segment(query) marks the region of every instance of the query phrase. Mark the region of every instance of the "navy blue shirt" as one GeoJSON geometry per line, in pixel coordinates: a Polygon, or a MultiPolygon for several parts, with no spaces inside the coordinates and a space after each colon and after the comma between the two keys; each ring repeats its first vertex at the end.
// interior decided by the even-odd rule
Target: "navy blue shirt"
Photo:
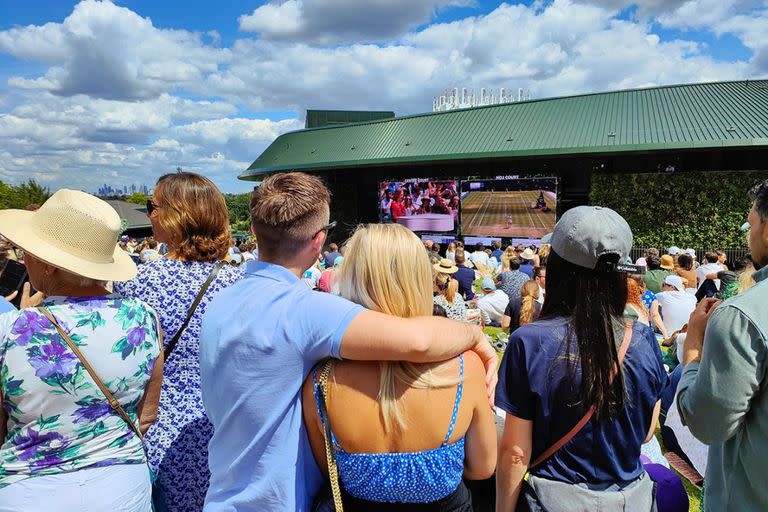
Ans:
{"type": "MultiPolygon", "coordinates": [[[[661,359],[661,353],[650,327],[635,322],[631,342],[623,363],[627,393],[626,406],[611,418],[598,423],[594,418],[572,439],[550,458],[531,470],[537,476],[568,483],[583,483],[600,487],[605,484],[630,482],[641,474],[640,450],[649,430],[654,406],[661,397],[667,378],[661,359]]],[[[499,370],[499,380],[496,390],[496,405],[513,416],[533,422],[533,446],[531,460],[535,460],[543,452],[560,439],[584,416],[586,408],[578,403],[579,375],[575,382],[568,379],[564,354],[566,330],[568,319],[561,317],[541,320],[521,327],[512,333],[499,370]]]]}
{"type": "Polygon", "coordinates": [[[470,300],[474,298],[475,295],[473,291],[473,283],[475,279],[475,271],[462,265],[457,265],[458,269],[456,273],[454,273],[453,278],[457,280],[459,284],[459,293],[463,295],[466,300],[470,300]]]}
{"type": "Polygon", "coordinates": [[[531,260],[525,260],[531,262],[529,263],[523,262],[520,267],[519,270],[527,275],[528,275],[529,278],[533,279],[533,272],[534,268],[533,261],[531,260]]]}
{"type": "Polygon", "coordinates": [[[495,249],[492,253],[492,257],[496,258],[498,260],[496,261],[501,261],[501,256],[503,255],[503,251],[500,249],[495,249]]]}

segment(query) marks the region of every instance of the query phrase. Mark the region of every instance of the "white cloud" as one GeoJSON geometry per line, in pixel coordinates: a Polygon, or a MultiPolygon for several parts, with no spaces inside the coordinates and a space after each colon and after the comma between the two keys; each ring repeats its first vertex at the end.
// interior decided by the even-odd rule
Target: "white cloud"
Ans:
{"type": "Polygon", "coordinates": [[[263,39],[322,43],[382,41],[397,37],[431,20],[438,10],[448,7],[474,5],[473,0],[287,0],[279,3],[270,2],[255,9],[252,14],[240,16],[239,21],[240,30],[258,33],[263,39]]]}
{"type": "Polygon", "coordinates": [[[63,96],[85,94],[95,98],[132,100],[153,98],[177,88],[201,80],[208,74],[217,70],[219,65],[227,59],[228,51],[203,45],[201,35],[182,30],[167,30],[155,28],[149,19],[143,18],[126,8],[117,6],[107,1],[86,0],[76,5],[72,13],[61,23],[50,23],[40,26],[16,27],[0,32],[0,51],[21,59],[37,61],[52,65],[44,77],[32,80],[16,77],[11,78],[9,86],[30,89],[44,89],[63,96]]]}

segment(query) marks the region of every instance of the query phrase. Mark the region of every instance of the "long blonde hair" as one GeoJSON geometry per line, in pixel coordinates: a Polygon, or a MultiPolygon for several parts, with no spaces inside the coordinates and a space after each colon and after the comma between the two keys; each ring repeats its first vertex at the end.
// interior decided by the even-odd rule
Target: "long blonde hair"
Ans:
{"type": "MultiPolygon", "coordinates": [[[[349,241],[347,254],[339,270],[339,287],[341,296],[372,310],[404,318],[431,316],[433,303],[432,296],[433,272],[422,243],[414,233],[399,224],[369,224],[359,226],[349,241]]],[[[380,381],[378,398],[385,431],[390,431],[393,425],[401,429],[406,427],[397,399],[396,382],[420,389],[451,386],[457,383],[456,378],[440,378],[434,375],[426,365],[403,362],[380,362],[380,381]]]]}
{"type": "Polygon", "coordinates": [[[522,300],[519,317],[519,325],[522,326],[534,321],[535,307],[534,303],[539,297],[539,288],[538,283],[534,280],[528,280],[523,285],[521,289],[521,294],[522,300]]]}
{"type": "Polygon", "coordinates": [[[448,274],[438,272],[435,277],[435,283],[440,292],[445,298],[448,303],[453,304],[458,290],[458,282],[448,274]]]}

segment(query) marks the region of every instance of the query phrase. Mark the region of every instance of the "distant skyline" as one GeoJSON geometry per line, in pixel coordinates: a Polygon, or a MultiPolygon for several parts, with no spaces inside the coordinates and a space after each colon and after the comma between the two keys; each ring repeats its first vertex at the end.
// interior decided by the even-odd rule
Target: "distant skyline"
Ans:
{"type": "Polygon", "coordinates": [[[65,186],[94,192],[104,184],[154,184],[158,176],[179,168],[208,175],[226,194],[250,191],[254,185],[236,178],[280,133],[303,128],[306,109],[392,110],[401,115],[432,111],[432,99],[451,87],[526,89],[536,98],[669,84],[768,77],[768,2],[761,0],[565,0],[504,3],[475,0],[307,0],[202,2],[169,0],[106,1],[0,0],[0,180],[15,184],[31,178],[54,190],[65,186]]]}

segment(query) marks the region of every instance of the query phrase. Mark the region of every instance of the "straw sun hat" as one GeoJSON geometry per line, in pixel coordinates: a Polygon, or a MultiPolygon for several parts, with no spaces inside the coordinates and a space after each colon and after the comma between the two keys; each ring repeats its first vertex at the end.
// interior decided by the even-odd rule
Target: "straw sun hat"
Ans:
{"type": "Polygon", "coordinates": [[[87,193],[62,188],[52,195],[36,212],[10,209],[0,211],[0,233],[12,243],[40,260],[77,275],[92,279],[106,281],[122,281],[131,279],[138,272],[129,255],[116,246],[122,222],[115,210],[107,203],[87,193]]]}
{"type": "Polygon", "coordinates": [[[458,271],[458,267],[454,264],[452,260],[446,258],[442,258],[439,263],[434,263],[433,268],[439,273],[452,274],[458,271]]]}

